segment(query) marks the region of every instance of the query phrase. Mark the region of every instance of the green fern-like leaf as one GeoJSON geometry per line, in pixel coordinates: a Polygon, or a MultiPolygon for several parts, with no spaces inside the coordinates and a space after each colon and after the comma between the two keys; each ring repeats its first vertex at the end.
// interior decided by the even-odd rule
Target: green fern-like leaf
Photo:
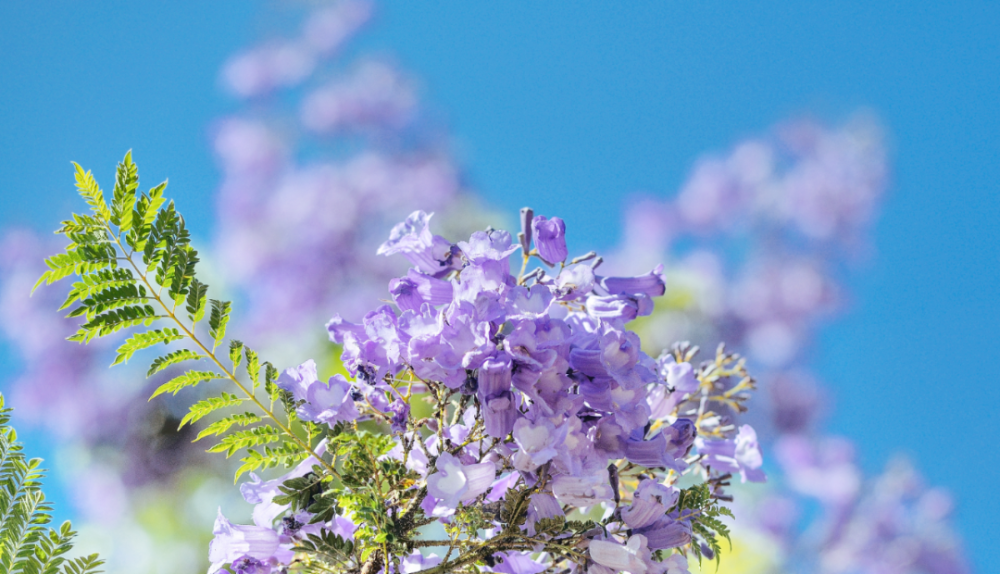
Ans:
{"type": "Polygon", "coordinates": [[[143,263],[149,268],[155,267],[163,260],[168,243],[168,239],[172,240],[174,230],[180,218],[172,201],[157,213],[149,232],[143,250],[143,263]]]}
{"type": "Polygon", "coordinates": [[[50,528],[52,507],[45,499],[41,486],[42,471],[40,459],[26,460],[14,429],[8,426],[11,409],[5,406],[4,399],[0,394],[0,572],[24,574],[57,574],[61,567],[66,574],[92,574],[103,563],[95,554],[86,560],[87,569],[79,572],[71,570],[70,566],[80,559],[67,561],[65,556],[72,548],[72,541],[76,534],[68,521],[58,529],[50,528]]]}
{"type": "Polygon", "coordinates": [[[107,288],[93,294],[88,298],[81,302],[81,306],[70,312],[66,317],[74,317],[85,316],[88,321],[92,320],[98,315],[110,310],[132,305],[145,305],[149,298],[144,287],[133,283],[107,288]]]}
{"type": "Polygon", "coordinates": [[[112,364],[112,366],[128,361],[134,353],[140,350],[148,348],[156,344],[161,343],[165,344],[185,338],[179,330],[171,328],[166,328],[142,333],[138,333],[129,338],[118,348],[116,358],[112,364]]]}
{"type": "Polygon", "coordinates": [[[210,300],[211,308],[209,323],[210,329],[209,335],[213,340],[213,350],[218,347],[225,337],[231,309],[231,303],[227,301],[210,300]]]}
{"type": "Polygon", "coordinates": [[[155,359],[151,365],[147,373],[147,378],[158,372],[170,366],[191,360],[199,360],[207,357],[189,349],[180,349],[155,359]]]}
{"type": "Polygon", "coordinates": [[[220,435],[224,433],[231,427],[235,425],[243,426],[247,426],[261,421],[260,417],[255,414],[249,412],[230,416],[213,423],[199,433],[195,440],[198,441],[206,437],[220,435]]]}
{"type": "Polygon", "coordinates": [[[189,387],[195,386],[205,381],[224,378],[224,375],[210,371],[188,371],[181,375],[174,378],[158,387],[150,398],[151,399],[168,392],[175,395],[183,389],[189,387]]]}
{"type": "Polygon", "coordinates": [[[117,264],[117,257],[112,247],[102,245],[83,245],[60,254],[47,258],[45,262],[49,269],[45,271],[33,287],[33,291],[43,284],[50,284],[66,277],[73,273],[80,275],[108,268],[115,268],[117,264]]]}
{"type": "Polygon", "coordinates": [[[260,366],[261,368],[257,353],[248,347],[245,347],[246,369],[252,383],[252,389],[256,390],[259,384],[260,366]]]}
{"type": "Polygon", "coordinates": [[[234,372],[238,368],[242,361],[244,344],[240,341],[235,339],[230,341],[230,349],[229,353],[233,366],[234,372]]]}
{"type": "Polygon", "coordinates": [[[78,163],[72,162],[75,168],[75,172],[76,186],[80,194],[91,207],[92,211],[103,220],[109,220],[111,213],[100,189],[90,170],[85,171],[78,163]]]}
{"type": "Polygon", "coordinates": [[[99,559],[98,554],[93,554],[86,556],[77,558],[67,562],[63,570],[63,574],[97,574],[100,572],[99,567],[104,564],[103,560],[99,559]]]}
{"type": "Polygon", "coordinates": [[[243,430],[234,432],[223,437],[218,444],[208,449],[208,452],[225,452],[227,457],[231,457],[235,452],[241,449],[269,444],[279,441],[281,436],[278,430],[270,425],[263,425],[251,429],[243,430]]]}
{"type": "Polygon", "coordinates": [[[223,391],[219,397],[212,397],[198,402],[191,406],[188,413],[181,421],[180,428],[187,424],[192,424],[214,412],[230,407],[238,405],[247,400],[223,391]]]}
{"type": "Polygon", "coordinates": [[[291,468],[309,456],[299,446],[286,440],[278,447],[265,446],[262,451],[248,447],[246,456],[241,459],[242,464],[236,471],[235,479],[238,480],[241,475],[255,470],[279,467],[284,468],[291,468]]]}
{"type": "Polygon", "coordinates": [[[158,316],[151,305],[130,305],[98,315],[80,327],[76,333],[67,340],[87,343],[97,336],[103,336],[131,327],[142,325],[149,326],[158,316]]]}
{"type": "Polygon", "coordinates": [[[135,284],[136,280],[131,270],[126,268],[115,268],[117,269],[103,270],[81,276],[79,281],[74,283],[66,299],[59,309],[63,310],[76,301],[89,299],[96,294],[110,289],[123,287],[135,284]]]}
{"type": "MultiPolygon", "coordinates": [[[[92,209],[90,214],[74,214],[56,231],[71,240],[63,252],[45,260],[48,268],[35,285],[48,284],[75,274],[77,278],[61,309],[72,308],[68,316],[86,319],[69,340],[83,343],[127,329],[136,329],[118,349],[114,364],[130,361],[136,351],[189,338],[191,344],[154,359],[148,371],[149,377],[171,366],[207,358],[218,370],[187,370],[158,387],[150,398],[183,390],[213,379],[229,379],[245,396],[226,394],[196,403],[182,421],[182,426],[250,400],[262,411],[258,414],[233,415],[211,424],[201,436],[218,436],[221,442],[214,449],[232,454],[239,449],[258,449],[249,465],[255,468],[316,454],[309,444],[317,430],[307,426],[308,441],[298,436],[294,400],[276,385],[277,370],[240,342],[231,340],[230,350],[233,372],[224,367],[216,350],[225,341],[232,303],[209,298],[208,287],[197,276],[198,252],[191,244],[191,235],[173,202],[164,198],[165,182],[144,193],[138,192],[139,172],[129,151],[117,167],[113,194],[109,206],[91,173],[76,165],[77,188],[92,209]],[[268,408],[255,397],[264,369],[264,385],[273,402],[268,408]],[[208,313],[210,341],[200,339],[196,326],[208,313]],[[245,363],[250,384],[245,386],[236,377],[236,368],[245,363]],[[274,400],[280,401],[284,411],[274,411],[274,400]],[[145,329],[157,322],[168,323],[155,329],[145,329]]],[[[74,563],[82,571],[88,568],[87,562],[74,563]]],[[[330,464],[323,461],[328,470],[334,470],[330,464]]]]}
{"type": "Polygon", "coordinates": [[[187,304],[186,308],[190,320],[195,324],[202,320],[205,314],[207,291],[208,285],[202,283],[195,278],[191,280],[187,298],[187,304]]]}
{"type": "Polygon", "coordinates": [[[120,232],[125,233],[131,229],[133,212],[138,184],[138,178],[137,167],[131,157],[131,150],[125,156],[122,162],[118,164],[111,208],[110,222],[119,227],[120,232]]]}
{"type": "Polygon", "coordinates": [[[135,252],[143,252],[152,232],[152,224],[155,219],[160,208],[166,199],[162,196],[168,182],[163,182],[142,195],[136,202],[133,211],[132,219],[134,223],[132,228],[126,236],[126,242],[135,252]]]}

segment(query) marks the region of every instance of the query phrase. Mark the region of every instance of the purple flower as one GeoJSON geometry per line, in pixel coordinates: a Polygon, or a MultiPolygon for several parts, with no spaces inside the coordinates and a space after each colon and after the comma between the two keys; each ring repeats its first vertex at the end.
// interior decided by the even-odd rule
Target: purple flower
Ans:
{"type": "Polygon", "coordinates": [[[544,492],[536,493],[531,496],[525,525],[529,535],[533,536],[536,534],[535,525],[540,520],[555,518],[565,516],[565,512],[559,502],[553,495],[544,492]]]}
{"type": "Polygon", "coordinates": [[[696,392],[699,387],[699,383],[694,374],[694,370],[690,363],[677,363],[672,355],[668,353],[664,353],[657,361],[660,375],[666,382],[667,386],[675,392],[682,394],[696,392]]]}
{"type": "Polygon", "coordinates": [[[531,224],[535,245],[539,255],[546,263],[553,264],[563,262],[568,254],[565,236],[565,223],[561,218],[555,217],[549,219],[540,215],[533,218],[531,224]]]}
{"type": "Polygon", "coordinates": [[[590,541],[589,548],[591,559],[598,564],[605,566],[616,572],[626,572],[630,574],[646,574],[651,566],[651,554],[647,546],[646,538],[641,535],[632,535],[624,545],[613,541],[594,539],[590,541]]]}
{"type": "Polygon", "coordinates": [[[505,498],[506,493],[517,484],[521,477],[520,473],[516,471],[499,478],[494,481],[491,486],[490,491],[486,498],[487,502],[495,502],[505,498]]]}
{"type": "Polygon", "coordinates": [[[530,553],[510,551],[511,552],[497,552],[493,556],[497,563],[492,568],[493,572],[504,574],[539,574],[547,569],[546,565],[531,559],[530,553]]]}
{"type": "Polygon", "coordinates": [[[383,63],[369,61],[361,64],[349,77],[338,80],[312,92],[303,100],[300,116],[304,127],[317,132],[332,133],[347,131],[388,129],[402,129],[415,117],[417,104],[413,88],[396,69],[383,63]]]}
{"type": "Polygon", "coordinates": [[[663,265],[659,264],[652,272],[641,276],[631,277],[605,277],[600,279],[599,284],[611,295],[628,295],[643,294],[649,297],[662,296],[665,292],[665,281],[663,273],[663,265]]]}
{"type": "Polygon", "coordinates": [[[577,264],[568,266],[560,272],[555,281],[556,288],[555,293],[558,298],[562,300],[573,300],[587,296],[592,291],[595,281],[595,276],[592,269],[589,265],[581,264],[577,264]]]}
{"type": "Polygon", "coordinates": [[[679,495],[679,490],[671,486],[666,486],[650,479],[644,479],[634,493],[632,505],[622,511],[622,520],[633,530],[651,525],[666,514],[668,509],[676,503],[679,495]]]}
{"type": "Polygon", "coordinates": [[[580,507],[589,507],[599,503],[614,500],[614,493],[609,482],[606,470],[602,468],[595,473],[576,475],[561,474],[555,477],[552,483],[553,495],[563,504],[568,504],[580,507]]]}
{"type": "Polygon", "coordinates": [[[592,430],[593,447],[608,458],[613,459],[619,459],[625,456],[626,441],[629,434],[617,421],[615,417],[603,417],[592,430]]]}
{"type": "Polygon", "coordinates": [[[429,221],[432,215],[421,211],[415,211],[404,221],[398,224],[392,229],[389,239],[378,248],[377,255],[402,254],[422,273],[435,277],[440,277],[457,268],[459,262],[453,256],[452,245],[440,236],[432,235],[429,229],[429,221]]]}
{"type": "Polygon", "coordinates": [[[306,403],[297,408],[297,413],[301,419],[333,425],[338,422],[349,422],[357,419],[359,414],[355,407],[352,397],[352,385],[341,375],[337,374],[331,377],[325,385],[318,381],[307,391],[306,403]]]}
{"type": "Polygon", "coordinates": [[[635,439],[631,438],[625,443],[625,456],[631,462],[649,468],[657,468],[662,467],[675,468],[678,464],[668,451],[668,441],[662,432],[657,434],[648,440],[635,439]]]}
{"type": "Polygon", "coordinates": [[[296,401],[306,401],[298,407],[296,412],[301,419],[316,422],[321,422],[332,425],[340,421],[354,421],[359,415],[351,398],[352,386],[342,375],[334,375],[326,384],[318,381],[315,361],[309,360],[298,367],[286,369],[278,378],[277,386],[291,393],[296,401]]]}
{"type": "Polygon", "coordinates": [[[389,290],[398,307],[403,311],[412,310],[418,312],[422,304],[427,303],[433,306],[451,303],[453,296],[453,284],[410,269],[405,277],[391,280],[389,284],[389,290]]]}
{"type": "Polygon", "coordinates": [[[565,426],[556,427],[552,422],[545,418],[541,418],[534,423],[522,416],[513,425],[513,435],[519,449],[514,458],[514,466],[519,470],[527,472],[533,471],[556,456],[558,452],[557,448],[564,442],[567,430],[565,426]]]}
{"type": "Polygon", "coordinates": [[[644,382],[634,369],[640,357],[641,347],[638,336],[633,332],[616,329],[606,322],[599,341],[601,362],[607,373],[625,388],[634,388],[644,382]]]}
{"type": "Polygon", "coordinates": [[[505,339],[504,347],[510,355],[519,365],[541,370],[551,367],[557,356],[557,352],[551,349],[545,348],[540,344],[535,335],[536,329],[535,321],[524,321],[517,322],[513,330],[505,339]]]}
{"type": "Polygon", "coordinates": [[[504,438],[510,433],[514,426],[519,413],[515,396],[511,391],[511,374],[512,364],[508,355],[505,354],[487,359],[479,368],[478,383],[478,392],[486,434],[495,438],[504,438]]]}
{"type": "Polygon", "coordinates": [[[519,245],[512,245],[512,239],[509,232],[501,230],[490,230],[473,232],[468,242],[458,242],[458,246],[469,263],[474,265],[489,261],[500,262],[504,275],[509,274],[509,256],[518,249],[519,245]]]}
{"type": "Polygon", "coordinates": [[[697,427],[692,420],[685,418],[680,418],[663,429],[663,434],[669,438],[668,450],[673,458],[678,459],[682,458],[687,455],[692,446],[697,435],[697,427]]]}
{"type": "MultiPolygon", "coordinates": [[[[248,526],[234,525],[223,516],[220,509],[213,531],[214,538],[209,546],[209,559],[211,563],[209,574],[217,572],[226,564],[242,559],[250,558],[261,563],[286,564],[291,560],[293,552],[279,547],[279,534],[270,528],[258,526],[248,526]]],[[[248,567],[255,563],[247,562],[248,567]]]]}
{"type": "Polygon", "coordinates": [[[762,470],[762,458],[755,431],[748,425],[742,425],[737,436],[731,439],[705,439],[699,436],[695,440],[695,447],[699,454],[703,455],[705,463],[715,468],[727,470],[740,473],[742,482],[765,482],[766,478],[762,470]]]}
{"type": "Polygon", "coordinates": [[[506,314],[509,319],[532,319],[548,315],[553,299],[552,293],[548,287],[537,283],[530,288],[519,286],[515,287],[508,292],[506,308],[506,314]]]}
{"type": "Polygon", "coordinates": [[[742,482],[765,482],[766,478],[764,473],[761,469],[763,462],[762,454],[757,439],[756,431],[749,425],[742,425],[735,439],[734,457],[739,466],[742,482]]]}
{"type": "Polygon", "coordinates": [[[855,461],[855,446],[845,438],[829,437],[822,441],[811,441],[804,436],[790,435],[781,438],[774,447],[775,455],[792,490],[808,496],[817,498],[824,503],[836,507],[841,507],[848,504],[856,498],[862,486],[862,475],[855,461]]]}
{"type": "Polygon", "coordinates": [[[442,557],[432,554],[426,557],[421,554],[419,550],[416,550],[403,558],[400,563],[399,574],[412,574],[439,565],[442,561],[442,557]]]}
{"type": "Polygon", "coordinates": [[[435,464],[437,472],[427,477],[428,493],[446,507],[452,509],[456,508],[460,502],[469,502],[487,491],[495,479],[496,467],[494,463],[490,462],[464,465],[454,456],[449,453],[445,452],[439,455],[435,464]]]}
{"type": "Polygon", "coordinates": [[[610,388],[611,408],[615,416],[615,420],[625,431],[630,433],[644,427],[650,420],[650,410],[646,400],[646,393],[645,388],[640,386],[632,389],[627,389],[617,384],[612,384],[610,388]]]}
{"type": "Polygon", "coordinates": [[[681,554],[671,554],[660,563],[660,566],[663,570],[662,574],[690,574],[688,567],[688,561],[687,557],[681,554]]]}
{"type": "Polygon", "coordinates": [[[594,296],[588,297],[586,303],[587,312],[592,316],[603,319],[617,319],[623,322],[629,322],[640,316],[647,316],[653,313],[653,301],[643,293],[638,293],[630,296],[622,295],[616,295],[604,297],[594,296]]]}
{"type": "Polygon", "coordinates": [[[662,516],[653,523],[633,531],[646,537],[648,546],[651,550],[674,548],[680,547],[690,543],[692,539],[692,528],[688,520],[677,521],[676,511],[670,515],[662,516]]]}
{"type": "Polygon", "coordinates": [[[271,571],[271,565],[250,556],[244,556],[233,561],[231,566],[236,574],[269,574],[271,571]]]}
{"type": "Polygon", "coordinates": [[[279,387],[291,393],[293,397],[296,401],[305,401],[311,388],[318,383],[317,367],[314,361],[310,359],[299,366],[286,369],[278,378],[276,382],[279,387]]]}
{"type": "Polygon", "coordinates": [[[389,413],[391,413],[391,432],[401,434],[406,431],[409,418],[410,406],[407,402],[397,398],[389,406],[389,413]]]}

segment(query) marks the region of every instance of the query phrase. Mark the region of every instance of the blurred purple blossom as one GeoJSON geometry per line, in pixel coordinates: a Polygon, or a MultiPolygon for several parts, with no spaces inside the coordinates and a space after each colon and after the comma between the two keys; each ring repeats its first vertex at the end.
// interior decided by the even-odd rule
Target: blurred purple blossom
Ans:
{"type": "MultiPolygon", "coordinates": [[[[796,121],[777,127],[772,135],[739,143],[728,154],[701,159],[676,197],[665,201],[641,197],[627,202],[625,241],[609,267],[630,261],[624,270],[635,271],[661,260],[668,261],[667,305],[660,304],[640,332],[654,346],[682,338],[713,346],[721,340],[746,355],[757,372],[765,408],[748,417],[761,434],[760,440],[782,465],[771,494],[754,508],[755,534],[770,533],[780,549],[776,568],[789,572],[900,574],[953,574],[969,572],[968,562],[947,520],[950,504],[937,504],[933,516],[918,510],[924,497],[934,502],[946,499],[938,490],[923,490],[910,467],[895,466],[882,475],[866,479],[854,460],[854,446],[845,439],[823,436],[821,418],[828,411],[829,395],[811,369],[810,354],[822,325],[844,310],[848,295],[844,284],[855,262],[871,253],[871,232],[888,184],[889,171],[880,128],[869,116],[858,116],[842,126],[828,129],[813,121],[796,121]],[[822,503],[823,512],[803,532],[801,518],[811,498],[822,503]]],[[[730,445],[700,437],[695,441],[720,465],[751,479],[758,460],[757,437],[748,435],[730,445]]]]}

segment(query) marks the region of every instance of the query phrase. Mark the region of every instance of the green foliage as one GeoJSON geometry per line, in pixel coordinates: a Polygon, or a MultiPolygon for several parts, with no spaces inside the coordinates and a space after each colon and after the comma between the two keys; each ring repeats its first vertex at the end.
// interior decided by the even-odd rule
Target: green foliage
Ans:
{"type": "Polygon", "coordinates": [[[95,337],[102,337],[119,331],[126,328],[142,325],[149,326],[158,316],[151,305],[130,305],[98,315],[88,322],[81,325],[76,334],[70,336],[68,340],[87,343],[95,337]]]}
{"type": "Polygon", "coordinates": [[[76,171],[75,176],[76,182],[76,186],[80,194],[91,207],[92,211],[99,217],[104,220],[110,219],[111,213],[104,199],[103,194],[92,174],[90,170],[84,171],[79,164],[73,162],[76,171]]]}
{"type": "Polygon", "coordinates": [[[175,395],[183,389],[189,387],[195,386],[205,381],[224,378],[224,375],[213,371],[188,371],[183,374],[174,378],[158,387],[154,392],[150,398],[151,399],[164,393],[169,392],[175,395]]]}
{"type": "Polygon", "coordinates": [[[229,354],[231,362],[232,360],[234,370],[238,368],[242,362],[243,350],[243,343],[238,340],[232,340],[230,343],[230,349],[229,354]]]}
{"type": "Polygon", "coordinates": [[[153,361],[147,373],[147,378],[158,372],[170,366],[191,360],[198,360],[207,357],[189,349],[180,349],[157,358],[153,361]]]}
{"type": "MultiPolygon", "coordinates": [[[[732,518],[733,514],[729,508],[722,506],[714,496],[711,487],[707,482],[681,490],[676,507],[681,512],[681,516],[690,518],[694,535],[706,544],[714,554],[717,565],[721,562],[721,545],[718,538],[724,538],[728,542],[731,550],[730,528],[719,518],[723,516],[732,518]]],[[[689,546],[701,564],[702,558],[700,544],[696,541],[689,546]]]]}
{"type": "Polygon", "coordinates": [[[180,424],[181,427],[189,423],[193,423],[214,412],[243,403],[246,399],[241,398],[233,394],[222,392],[220,397],[212,397],[198,402],[191,406],[188,413],[182,420],[180,424]]]}
{"type": "Polygon", "coordinates": [[[127,340],[118,348],[116,358],[112,366],[128,361],[136,351],[148,348],[158,343],[168,343],[185,338],[178,329],[166,328],[142,333],[137,333],[127,340]]]}
{"type": "MultiPolygon", "coordinates": [[[[406,506],[409,497],[415,496],[416,492],[406,487],[418,476],[406,469],[400,461],[393,458],[383,458],[395,445],[393,438],[385,434],[375,434],[365,431],[355,433],[341,432],[342,426],[335,428],[335,435],[329,439],[329,448],[344,462],[339,475],[341,486],[331,490],[327,496],[333,496],[341,507],[352,515],[359,527],[355,534],[355,540],[367,553],[378,546],[387,547],[392,555],[399,555],[405,552],[398,515],[394,509],[406,506]],[[405,497],[397,500],[392,497],[405,497]]],[[[367,557],[363,552],[360,558],[364,561],[367,557]]]]}
{"type": "Polygon", "coordinates": [[[302,562],[302,571],[308,574],[328,574],[330,570],[323,562],[330,563],[344,563],[356,558],[356,548],[353,541],[346,540],[340,536],[324,529],[320,535],[310,534],[297,546],[293,547],[295,551],[304,553],[311,558],[302,562]]]}
{"type": "Polygon", "coordinates": [[[117,262],[113,248],[106,244],[88,245],[81,245],[70,244],[66,253],[58,254],[46,259],[45,263],[49,268],[39,279],[33,288],[37,288],[41,283],[49,284],[62,279],[71,274],[83,275],[109,268],[117,268],[117,262]]]}
{"type": "Polygon", "coordinates": [[[188,316],[192,323],[192,325],[197,323],[204,317],[207,292],[208,286],[193,278],[187,296],[187,304],[186,308],[189,314],[188,316]]]}
{"type": "Polygon", "coordinates": [[[67,520],[57,530],[50,527],[52,506],[45,500],[40,481],[43,475],[40,459],[26,460],[14,429],[9,426],[11,408],[5,407],[4,398],[0,394],[0,574],[16,573],[31,574],[95,574],[103,563],[96,554],[69,560],[65,556],[72,548],[72,541],[76,534],[67,520]]]}
{"type": "MultiPolygon", "coordinates": [[[[253,413],[245,412],[247,413],[238,414],[227,417],[213,423],[200,432],[196,438],[196,441],[209,436],[217,436],[224,433],[234,425],[247,426],[261,421],[260,417],[253,413]]],[[[225,449],[219,449],[213,451],[218,452],[225,449]]]]}
{"type": "Polygon", "coordinates": [[[309,456],[299,445],[291,441],[286,440],[276,447],[265,446],[261,449],[248,448],[245,456],[240,460],[244,463],[237,469],[235,478],[237,479],[244,473],[260,469],[275,468],[291,468],[309,456]]]}
{"type": "Polygon", "coordinates": [[[131,270],[126,268],[118,268],[107,270],[101,270],[80,277],[81,280],[73,284],[72,288],[60,310],[65,309],[78,300],[90,299],[95,295],[110,289],[134,285],[136,280],[131,270]]]}
{"type": "Polygon", "coordinates": [[[231,309],[231,303],[215,300],[211,300],[210,327],[209,335],[213,341],[213,351],[221,342],[225,337],[229,316],[231,309]]]}

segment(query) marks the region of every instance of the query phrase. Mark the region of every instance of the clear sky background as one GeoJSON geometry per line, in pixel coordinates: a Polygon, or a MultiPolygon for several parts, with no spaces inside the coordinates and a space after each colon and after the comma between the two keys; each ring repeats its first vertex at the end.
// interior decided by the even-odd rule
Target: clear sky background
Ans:
{"type": "MultiPolygon", "coordinates": [[[[929,480],[959,494],[959,527],[981,572],[1000,562],[995,533],[1000,523],[1000,377],[995,366],[1000,337],[1000,115],[1000,2],[742,2],[704,1],[622,2],[400,2],[388,2],[362,45],[395,54],[401,65],[423,79],[426,97],[448,122],[471,181],[494,205],[512,211],[526,204],[568,220],[579,243],[607,247],[619,236],[621,195],[640,189],[667,196],[679,187],[694,160],[705,151],[718,151],[791,115],[808,113],[836,122],[861,106],[876,112],[891,135],[895,180],[878,229],[876,257],[854,281],[855,299],[851,314],[826,330],[816,360],[837,401],[830,429],[857,440],[865,469],[877,472],[894,451],[910,453],[929,480]]],[[[134,148],[146,182],[167,177],[197,233],[206,236],[212,219],[210,197],[218,180],[205,135],[211,120],[236,105],[218,89],[217,72],[225,58],[269,26],[252,1],[166,2],[0,2],[0,224],[50,229],[77,201],[71,190],[70,159],[89,167],[105,182],[125,149],[134,148]]]]}

